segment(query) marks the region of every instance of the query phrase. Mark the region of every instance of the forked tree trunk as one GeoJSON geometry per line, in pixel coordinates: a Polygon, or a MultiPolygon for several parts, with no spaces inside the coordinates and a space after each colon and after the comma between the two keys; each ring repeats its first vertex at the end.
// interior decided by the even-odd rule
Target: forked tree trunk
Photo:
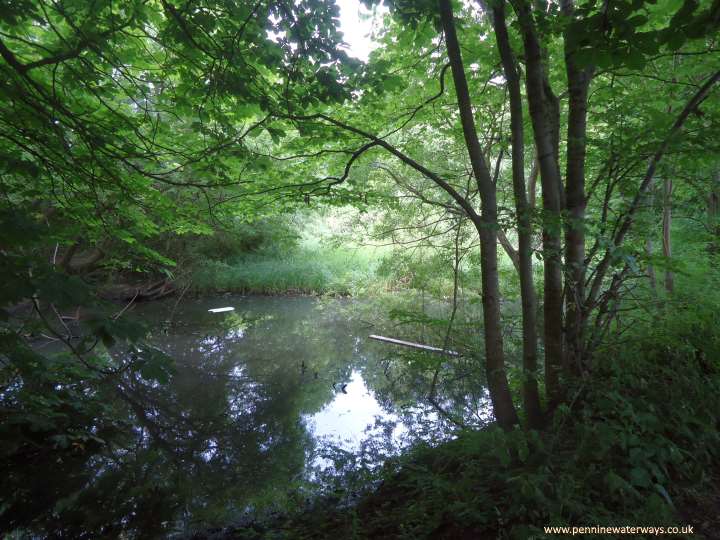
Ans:
{"type": "Polygon", "coordinates": [[[529,5],[526,0],[518,0],[514,5],[520,24],[525,53],[526,67],[526,90],[539,165],[543,199],[543,238],[544,294],[543,313],[544,317],[545,383],[548,400],[555,404],[561,397],[559,375],[563,361],[563,299],[561,237],[561,215],[563,195],[558,161],[557,100],[549,86],[545,72],[540,44],[536,32],[529,5]]]}
{"type": "Polygon", "coordinates": [[[522,312],[523,344],[523,401],[529,427],[537,429],[542,426],[542,414],[537,381],[537,322],[536,309],[537,301],[533,280],[532,257],[532,227],[530,211],[526,191],[524,164],[524,135],[522,101],[519,76],[514,55],[512,51],[506,25],[504,4],[500,3],[493,8],[493,23],[498,47],[505,75],[510,99],[512,162],[512,174],[519,245],[517,253],[517,268],[520,280],[522,312]]]}
{"type": "MultiPolygon", "coordinates": [[[[574,52],[566,36],[565,43],[565,59],[569,98],[566,152],[566,182],[565,187],[567,218],[565,228],[565,263],[566,291],[565,336],[566,348],[564,360],[567,372],[580,373],[584,359],[584,332],[586,313],[583,305],[585,296],[585,211],[586,207],[585,184],[585,170],[588,91],[592,75],[592,68],[582,69],[575,64],[574,52]]],[[[562,12],[570,18],[573,14],[572,0],[562,0],[562,12]]]]}
{"type": "Polygon", "coordinates": [[[497,211],[496,190],[482,152],[476,130],[467,82],[456,32],[451,0],[439,0],[439,9],[458,102],[458,107],[466,145],[481,199],[481,220],[475,224],[479,234],[481,249],[482,294],[487,379],[495,416],[500,426],[508,430],[518,423],[518,418],[511,395],[505,370],[500,308],[499,277],[497,263],[497,211]]]}

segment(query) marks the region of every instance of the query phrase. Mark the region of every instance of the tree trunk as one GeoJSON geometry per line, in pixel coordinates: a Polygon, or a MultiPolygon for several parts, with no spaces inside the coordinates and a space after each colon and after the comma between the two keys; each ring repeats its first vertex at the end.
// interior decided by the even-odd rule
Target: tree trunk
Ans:
{"type": "Polygon", "coordinates": [[[503,247],[503,249],[512,263],[516,271],[520,272],[520,263],[518,250],[516,250],[508,238],[506,234],[502,228],[498,228],[496,232],[497,232],[498,243],[503,247]]]}
{"type": "Polygon", "coordinates": [[[521,0],[514,4],[521,28],[526,58],[526,90],[539,164],[543,199],[543,251],[544,273],[544,301],[545,383],[548,400],[555,404],[561,397],[559,375],[563,360],[563,299],[561,240],[562,185],[557,157],[558,153],[558,103],[547,81],[543,64],[541,48],[536,33],[529,6],[525,0],[521,0]]]}
{"type": "MultiPolygon", "coordinates": [[[[663,214],[662,225],[663,255],[669,264],[671,262],[672,254],[671,228],[672,224],[672,198],[673,184],[671,179],[666,177],[663,182],[663,214]]],[[[665,271],[665,289],[670,295],[674,289],[674,274],[668,266],[665,271]]]]}
{"type": "MultiPolygon", "coordinates": [[[[585,184],[585,168],[588,91],[592,75],[592,68],[580,69],[576,64],[572,47],[566,36],[565,41],[565,60],[568,83],[568,93],[569,101],[566,152],[566,182],[565,187],[567,218],[565,226],[565,274],[566,278],[565,365],[566,371],[576,374],[581,372],[584,359],[584,330],[586,313],[583,304],[585,296],[585,211],[586,207],[585,184]]],[[[570,18],[573,14],[572,0],[562,0],[562,12],[570,18]]]]}
{"type": "Polygon", "coordinates": [[[528,202],[530,210],[535,209],[536,205],[537,191],[537,180],[539,172],[539,165],[536,152],[534,152],[533,161],[530,173],[528,184],[529,200],[528,202]]]}
{"type": "Polygon", "coordinates": [[[510,100],[512,161],[512,173],[519,245],[517,252],[518,258],[516,267],[519,273],[521,292],[523,338],[523,401],[529,427],[536,429],[542,426],[542,414],[537,381],[537,322],[536,307],[537,303],[533,280],[532,257],[532,226],[529,206],[526,191],[524,165],[524,135],[522,101],[520,82],[515,59],[511,47],[506,25],[504,4],[500,3],[493,8],[493,23],[498,47],[507,83],[510,100]]]}
{"type": "MultiPolygon", "coordinates": [[[[654,267],[651,262],[648,262],[647,270],[647,274],[650,284],[651,290],[655,296],[657,293],[657,281],[654,267]]],[[[650,227],[650,232],[646,240],[645,249],[646,255],[650,261],[654,252],[653,238],[652,237],[654,227],[650,227]]],[[[647,203],[653,220],[654,220],[654,200],[652,182],[652,180],[648,187],[647,203]]]]}
{"type": "Polygon", "coordinates": [[[717,256],[720,251],[720,172],[718,172],[711,187],[710,193],[708,197],[707,209],[708,227],[711,236],[708,245],[708,252],[710,256],[710,261],[713,265],[717,264],[717,256]]]}
{"type": "Polygon", "coordinates": [[[480,220],[474,223],[480,236],[484,332],[488,386],[496,419],[504,429],[510,429],[519,422],[511,395],[505,370],[500,308],[499,278],[497,264],[497,213],[496,190],[482,152],[476,130],[469,92],[453,17],[451,0],[439,0],[439,9],[458,102],[458,107],[466,145],[481,199],[481,213],[480,220]]]}

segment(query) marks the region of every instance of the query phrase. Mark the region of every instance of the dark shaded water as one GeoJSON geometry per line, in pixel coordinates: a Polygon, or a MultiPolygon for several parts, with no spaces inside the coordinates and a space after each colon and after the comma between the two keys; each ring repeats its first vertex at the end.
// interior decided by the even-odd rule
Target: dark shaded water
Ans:
{"type": "MultiPolygon", "coordinates": [[[[134,312],[157,327],[149,340],[175,360],[174,373],[166,384],[127,375],[110,393],[124,415],[114,426],[97,426],[92,429],[107,440],[112,432],[112,446],[96,453],[72,451],[55,462],[44,460],[24,474],[34,487],[28,493],[48,492],[49,501],[33,520],[40,534],[57,533],[63,537],[117,537],[123,530],[141,538],[164,537],[229,523],[252,512],[302,503],[311,494],[318,477],[340,465],[331,457],[343,456],[350,461],[361,452],[378,462],[414,438],[436,440],[450,435],[451,430],[422,398],[427,389],[427,374],[397,368],[392,347],[367,340],[371,330],[354,317],[354,304],[350,301],[307,298],[222,296],[197,300],[185,300],[175,307],[175,300],[138,305],[134,312]],[[233,307],[232,311],[213,313],[212,308],[233,307]]],[[[473,404],[482,416],[487,404],[482,397],[473,404]]]]}
{"type": "MultiPolygon", "coordinates": [[[[183,426],[177,436],[187,447],[183,453],[189,461],[174,481],[189,488],[183,503],[182,529],[200,522],[220,523],[247,509],[285,500],[303,487],[309,473],[308,464],[331,465],[317,454],[323,440],[331,441],[348,450],[356,450],[376,417],[396,422],[391,403],[381,404],[365,383],[361,373],[375,367],[377,348],[366,342],[362,328],[350,321],[347,302],[321,302],[310,297],[224,297],[183,302],[173,316],[173,324],[152,339],[158,346],[176,360],[176,372],[169,390],[159,407],[183,426]],[[207,310],[222,307],[235,307],[233,311],[213,313],[207,310]]],[[[145,305],[141,315],[159,320],[166,318],[170,303],[145,305]]],[[[403,431],[403,425],[389,433],[403,431]]]]}

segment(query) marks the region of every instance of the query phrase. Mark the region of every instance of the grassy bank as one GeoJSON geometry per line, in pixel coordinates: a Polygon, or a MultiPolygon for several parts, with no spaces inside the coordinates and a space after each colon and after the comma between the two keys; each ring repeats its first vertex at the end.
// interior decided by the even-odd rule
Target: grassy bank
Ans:
{"type": "Polygon", "coordinates": [[[192,287],[199,292],[212,292],[225,291],[262,294],[300,293],[307,294],[356,295],[364,293],[372,285],[377,285],[377,277],[376,273],[377,261],[368,250],[302,246],[286,254],[258,253],[247,254],[225,261],[211,260],[203,262],[197,266],[192,275],[192,287]]]}
{"type": "MultiPolygon", "coordinates": [[[[308,216],[298,215],[279,220],[249,224],[237,223],[227,230],[217,230],[212,235],[200,236],[176,246],[169,254],[177,261],[185,280],[196,293],[233,292],[253,294],[316,294],[360,296],[385,291],[417,290],[439,298],[453,296],[453,250],[425,245],[408,246],[402,243],[395,245],[382,239],[368,240],[362,231],[347,223],[341,212],[330,212],[308,216]]],[[[459,285],[475,291],[480,286],[479,261],[472,255],[464,258],[460,270],[459,285]]],[[[508,295],[514,284],[510,261],[504,261],[500,269],[508,275],[508,295]]]]}
{"type": "Polygon", "coordinates": [[[188,245],[185,266],[187,270],[185,280],[196,293],[234,292],[252,294],[293,294],[353,296],[384,287],[387,281],[380,276],[378,270],[387,250],[359,244],[347,238],[340,239],[335,236],[342,227],[334,213],[302,214],[249,224],[237,223],[227,230],[219,230],[188,245]]]}

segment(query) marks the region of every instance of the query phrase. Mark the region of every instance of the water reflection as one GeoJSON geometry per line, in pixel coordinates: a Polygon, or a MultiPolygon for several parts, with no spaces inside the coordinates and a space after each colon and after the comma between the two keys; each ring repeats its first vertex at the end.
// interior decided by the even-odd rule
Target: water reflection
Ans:
{"type": "Polygon", "coordinates": [[[345,450],[359,450],[363,439],[368,436],[367,431],[379,420],[387,423],[391,422],[399,424],[392,434],[392,439],[399,444],[406,429],[396,414],[387,412],[381,405],[366,385],[359,371],[353,370],[350,379],[342,391],[336,394],[333,400],[317,413],[305,418],[307,424],[315,437],[325,440],[345,450]]]}
{"type": "MultiPolygon", "coordinates": [[[[451,427],[424,398],[428,385],[428,372],[408,370],[406,363],[389,361],[387,347],[366,341],[366,332],[352,319],[349,301],[321,301],[313,298],[228,297],[184,301],[175,310],[173,300],[138,306],[135,312],[158,328],[149,340],[175,360],[175,373],[165,385],[138,370],[128,370],[119,376],[90,383],[82,391],[97,398],[99,408],[92,417],[73,419],[98,436],[98,443],[57,456],[47,452],[30,461],[20,452],[15,461],[2,467],[13,475],[0,498],[0,532],[21,528],[49,536],[80,538],[129,537],[154,538],[227,524],[253,510],[283,506],[313,479],[312,466],[330,467],[333,462],[319,458],[326,443],[356,453],[370,438],[381,439],[388,453],[418,436],[433,440],[453,435],[451,427]],[[208,309],[232,305],[234,310],[212,314],[208,309]]],[[[481,415],[488,409],[484,390],[474,382],[471,390],[456,387],[438,395],[441,402],[461,415],[481,415]]]]}

